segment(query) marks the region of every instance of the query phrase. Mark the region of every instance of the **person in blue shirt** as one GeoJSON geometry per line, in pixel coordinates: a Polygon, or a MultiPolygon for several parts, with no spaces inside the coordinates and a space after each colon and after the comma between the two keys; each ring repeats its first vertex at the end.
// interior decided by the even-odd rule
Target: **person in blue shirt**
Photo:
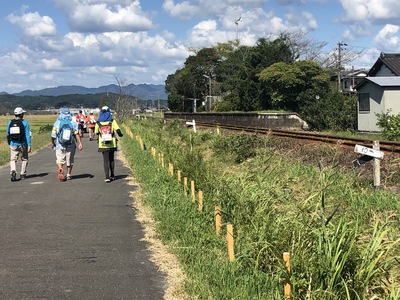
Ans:
{"type": "Polygon", "coordinates": [[[17,162],[20,155],[21,155],[21,162],[20,180],[26,179],[27,167],[29,158],[27,154],[31,152],[31,134],[29,125],[28,121],[23,119],[25,111],[20,107],[16,107],[14,111],[15,118],[8,121],[6,132],[7,140],[11,152],[10,159],[10,167],[11,181],[17,181],[16,171],[17,167],[17,162]]]}
{"type": "Polygon", "coordinates": [[[76,122],[72,122],[72,117],[69,108],[61,108],[60,113],[58,117],[53,126],[51,134],[53,149],[57,150],[56,151],[56,164],[58,168],[58,179],[61,181],[69,180],[72,179],[72,169],[74,164],[74,160],[76,149],[78,143],[78,149],[81,150],[83,149],[81,139],[78,128],[78,124],[76,122]],[[63,123],[68,123],[70,129],[68,134],[71,136],[69,136],[70,142],[62,144],[60,141],[60,135],[61,135],[60,131],[63,123]],[[68,175],[64,176],[64,166],[66,163],[66,168],[67,174],[68,175]]]}

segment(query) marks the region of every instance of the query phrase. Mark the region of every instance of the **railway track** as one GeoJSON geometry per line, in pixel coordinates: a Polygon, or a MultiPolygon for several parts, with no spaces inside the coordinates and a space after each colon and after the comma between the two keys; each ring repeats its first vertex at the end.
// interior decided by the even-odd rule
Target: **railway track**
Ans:
{"type": "MultiPolygon", "coordinates": [[[[269,129],[265,128],[261,128],[240,126],[236,126],[212,123],[196,122],[196,126],[207,127],[217,127],[228,130],[240,132],[247,132],[265,134],[270,134],[274,136],[312,141],[324,143],[335,144],[341,145],[345,147],[350,147],[354,148],[356,144],[357,145],[361,145],[367,147],[372,147],[373,143],[373,140],[367,139],[346,137],[342,137],[328,134],[321,134],[309,132],[294,131],[276,130],[269,129]]],[[[400,142],[390,141],[379,141],[380,150],[384,152],[396,153],[400,153],[400,142]]]]}

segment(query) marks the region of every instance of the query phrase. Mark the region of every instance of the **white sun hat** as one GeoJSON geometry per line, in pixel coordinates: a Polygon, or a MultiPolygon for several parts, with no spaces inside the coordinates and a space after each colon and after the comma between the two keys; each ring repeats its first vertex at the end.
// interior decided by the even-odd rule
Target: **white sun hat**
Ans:
{"type": "Polygon", "coordinates": [[[24,113],[27,112],[20,107],[16,107],[18,108],[15,108],[14,113],[14,115],[19,115],[24,113]]]}

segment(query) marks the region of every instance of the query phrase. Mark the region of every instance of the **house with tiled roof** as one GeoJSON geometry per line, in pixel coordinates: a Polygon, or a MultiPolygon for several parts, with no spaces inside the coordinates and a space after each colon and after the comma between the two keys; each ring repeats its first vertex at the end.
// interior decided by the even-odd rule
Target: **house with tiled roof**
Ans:
{"type": "Polygon", "coordinates": [[[378,132],[382,130],[377,126],[378,118],[375,114],[380,114],[389,112],[394,115],[400,114],[400,54],[391,54],[381,53],[379,57],[368,73],[366,77],[355,87],[358,94],[358,131],[378,132]]]}

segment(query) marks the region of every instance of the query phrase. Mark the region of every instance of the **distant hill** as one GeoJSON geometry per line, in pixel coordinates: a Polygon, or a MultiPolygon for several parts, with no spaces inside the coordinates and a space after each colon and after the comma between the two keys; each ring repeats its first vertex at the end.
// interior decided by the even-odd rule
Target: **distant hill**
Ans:
{"type": "MultiPolygon", "coordinates": [[[[19,93],[15,93],[12,95],[19,96],[58,96],[76,94],[89,94],[114,93],[119,94],[119,86],[115,84],[111,84],[106,86],[101,86],[97,88],[85,88],[87,87],[72,85],[74,86],[60,86],[52,88],[48,88],[40,90],[26,90],[19,93]]],[[[124,86],[123,89],[124,94],[127,94],[135,96],[141,99],[155,100],[158,99],[167,100],[167,95],[165,91],[165,85],[141,84],[136,85],[131,83],[130,85],[124,86]]],[[[0,94],[6,94],[2,92],[0,94]]]]}

